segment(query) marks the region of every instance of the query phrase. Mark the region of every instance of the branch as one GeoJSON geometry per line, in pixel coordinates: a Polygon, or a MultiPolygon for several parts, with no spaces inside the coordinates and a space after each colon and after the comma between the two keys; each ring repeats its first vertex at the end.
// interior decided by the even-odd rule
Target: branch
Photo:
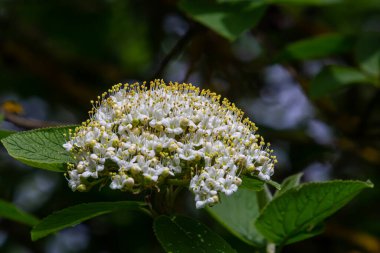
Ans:
{"type": "Polygon", "coordinates": [[[44,128],[49,127],[63,125],[56,122],[50,122],[33,119],[28,119],[18,115],[3,111],[4,115],[4,119],[12,123],[17,126],[25,129],[29,129],[44,128]]]}
{"type": "Polygon", "coordinates": [[[187,45],[191,40],[193,36],[197,31],[196,27],[191,27],[186,33],[183,37],[180,38],[176,44],[171,50],[164,58],[160,64],[158,69],[154,75],[153,76],[152,80],[161,78],[164,71],[168,64],[172,59],[174,57],[182,51],[187,45]]]}

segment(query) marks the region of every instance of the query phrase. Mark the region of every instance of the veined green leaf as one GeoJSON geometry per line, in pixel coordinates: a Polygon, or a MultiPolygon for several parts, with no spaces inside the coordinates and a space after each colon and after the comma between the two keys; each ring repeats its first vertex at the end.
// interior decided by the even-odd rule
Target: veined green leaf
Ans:
{"type": "Polygon", "coordinates": [[[200,222],[183,216],[175,216],[171,217],[165,216],[160,216],[154,220],[154,231],[159,241],[166,252],[179,253],[210,253],[223,252],[228,253],[237,252],[217,234],[212,231],[200,222]]]}
{"type": "Polygon", "coordinates": [[[310,86],[309,93],[312,98],[317,98],[328,94],[340,88],[350,85],[360,83],[370,83],[369,78],[360,71],[353,68],[340,66],[327,66],[315,77],[310,86]]]}
{"type": "Polygon", "coordinates": [[[39,221],[37,218],[32,215],[27,213],[27,212],[21,210],[13,204],[5,201],[4,200],[0,200],[0,217],[1,217],[15,221],[28,225],[32,226],[38,223],[39,221]]]}
{"type": "Polygon", "coordinates": [[[121,210],[144,210],[145,203],[141,202],[131,201],[120,201],[118,202],[98,202],[81,204],[64,209],[56,212],[48,216],[42,220],[32,229],[31,233],[31,237],[33,241],[37,240],[51,234],[66,228],[74,226],[97,216],[121,210]]]}
{"type": "Polygon", "coordinates": [[[61,127],[46,128],[15,133],[1,140],[10,155],[16,159],[30,166],[60,172],[64,171],[65,163],[71,161],[70,155],[62,146],[67,140],[64,134],[68,135],[69,129],[75,128],[75,126],[67,126],[61,127]]]}
{"type": "Polygon", "coordinates": [[[355,181],[338,181],[333,181],[303,184],[297,187],[290,189],[274,198],[262,211],[256,222],[256,228],[263,234],[265,238],[273,242],[277,245],[282,245],[291,243],[308,238],[315,235],[322,230],[320,228],[320,223],[345,205],[352,199],[362,190],[366,188],[372,188],[373,184],[369,182],[355,181]]]}
{"type": "Polygon", "coordinates": [[[295,42],[287,46],[284,50],[277,58],[278,61],[289,60],[306,60],[320,58],[342,53],[349,51],[353,46],[353,40],[351,36],[340,34],[328,34],[295,42]]]}
{"type": "Polygon", "coordinates": [[[216,2],[200,0],[181,0],[179,3],[179,8],[185,12],[194,19],[204,25],[210,28],[224,37],[231,41],[235,40],[240,34],[256,25],[264,14],[266,7],[263,0],[216,2]]]}
{"type": "Polygon", "coordinates": [[[258,247],[264,247],[264,238],[256,229],[254,224],[260,212],[258,203],[257,202],[257,198],[256,191],[251,190],[240,187],[239,190],[230,196],[222,195],[220,203],[212,207],[207,207],[207,211],[221,224],[234,235],[243,241],[251,245],[258,247]]]}

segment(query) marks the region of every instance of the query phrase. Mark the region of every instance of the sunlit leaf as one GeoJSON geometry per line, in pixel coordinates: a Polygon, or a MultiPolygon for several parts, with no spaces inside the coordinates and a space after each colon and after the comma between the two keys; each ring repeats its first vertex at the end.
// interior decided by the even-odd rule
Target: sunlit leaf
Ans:
{"type": "Polygon", "coordinates": [[[339,34],[328,34],[295,42],[287,46],[281,54],[276,59],[280,61],[287,60],[306,60],[320,58],[337,54],[343,53],[349,51],[353,46],[353,40],[351,36],[339,34]]]}
{"type": "Polygon", "coordinates": [[[290,189],[284,193],[277,196],[263,209],[261,214],[256,221],[256,228],[269,240],[278,245],[288,244],[314,236],[321,231],[320,223],[345,205],[359,193],[362,189],[374,187],[371,182],[351,181],[336,181],[314,183],[307,183],[290,189]]]}
{"type": "Polygon", "coordinates": [[[326,66],[314,79],[310,85],[309,93],[311,97],[315,98],[323,96],[329,94],[334,91],[352,84],[367,83],[371,82],[367,76],[358,70],[349,67],[337,66],[326,66]]]}
{"type": "Polygon", "coordinates": [[[28,225],[32,226],[38,223],[39,221],[37,218],[30,214],[21,210],[13,204],[2,200],[0,200],[0,217],[12,220],[18,222],[28,225]]]}
{"type": "Polygon", "coordinates": [[[247,243],[257,247],[261,247],[264,246],[264,238],[256,229],[254,224],[260,212],[258,203],[257,202],[256,191],[245,189],[240,187],[239,190],[230,196],[222,195],[220,203],[212,207],[207,207],[207,211],[221,224],[234,235],[247,243]]]}
{"type": "Polygon", "coordinates": [[[237,252],[217,234],[212,231],[200,222],[183,216],[175,216],[171,217],[165,216],[160,216],[154,220],[154,231],[159,241],[166,252],[179,253],[195,253],[193,252],[207,253],[226,252],[224,253],[237,252]]]}
{"type": "Polygon", "coordinates": [[[64,170],[65,163],[69,162],[71,158],[68,152],[61,146],[68,140],[63,134],[68,134],[69,130],[74,128],[74,126],[61,127],[47,128],[29,131],[19,132],[11,135],[1,140],[10,155],[16,159],[28,165],[35,167],[59,172],[64,170]]]}
{"type": "Polygon", "coordinates": [[[64,229],[70,227],[74,226],[97,216],[121,210],[131,211],[136,210],[145,210],[142,208],[146,205],[142,202],[130,201],[120,201],[118,202],[98,202],[81,204],[64,209],[56,212],[48,216],[42,220],[32,229],[31,233],[31,237],[33,241],[37,240],[51,234],[64,229]]]}
{"type": "Polygon", "coordinates": [[[190,16],[197,21],[210,28],[231,41],[236,39],[240,34],[256,25],[264,14],[266,7],[264,4],[265,0],[240,1],[216,2],[200,0],[181,0],[179,4],[180,9],[187,13],[190,16]]]}

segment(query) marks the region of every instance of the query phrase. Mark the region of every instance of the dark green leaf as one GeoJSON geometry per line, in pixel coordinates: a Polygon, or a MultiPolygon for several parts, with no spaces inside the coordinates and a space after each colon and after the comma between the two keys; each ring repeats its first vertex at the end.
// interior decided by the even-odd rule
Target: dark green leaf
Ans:
{"type": "Polygon", "coordinates": [[[329,34],[321,36],[303,40],[293,43],[287,46],[283,52],[276,59],[280,61],[287,60],[306,60],[320,58],[349,51],[353,45],[353,41],[352,37],[346,35],[338,34],[329,34]]]}
{"type": "Polygon", "coordinates": [[[61,146],[68,140],[63,134],[68,134],[69,130],[74,128],[74,126],[61,127],[47,128],[29,131],[19,132],[11,135],[1,140],[10,155],[16,159],[28,165],[39,168],[60,172],[64,171],[65,163],[71,161],[70,154],[61,146]]]}
{"type": "Polygon", "coordinates": [[[254,224],[259,214],[259,206],[257,202],[256,191],[245,189],[240,187],[239,190],[230,196],[221,195],[221,203],[220,203],[212,207],[207,207],[207,211],[221,224],[229,230],[233,234],[245,242],[254,246],[259,247],[264,246],[264,238],[256,229],[254,224]]]}
{"type": "Polygon", "coordinates": [[[36,217],[21,210],[11,203],[1,200],[0,201],[0,217],[6,218],[15,221],[28,225],[32,226],[38,223],[39,221],[36,217]]]}
{"type": "Polygon", "coordinates": [[[240,1],[218,2],[199,0],[181,0],[179,4],[180,8],[194,19],[218,33],[231,41],[236,39],[240,34],[256,25],[264,14],[266,8],[264,4],[265,0],[240,1]]]}
{"type": "Polygon", "coordinates": [[[142,208],[146,205],[142,202],[128,201],[121,201],[117,202],[98,202],[81,204],[64,209],[56,212],[50,215],[45,218],[32,229],[31,233],[31,237],[33,241],[34,241],[61,230],[65,228],[72,227],[85,221],[95,217],[101,215],[121,210],[145,210],[142,208]]]}
{"type": "Polygon", "coordinates": [[[316,236],[324,232],[325,224],[322,222],[314,226],[312,226],[308,229],[290,238],[289,239],[286,243],[287,244],[291,244],[300,241],[305,240],[312,237],[316,236]]]}
{"type": "Polygon", "coordinates": [[[298,186],[300,183],[301,178],[303,175],[303,173],[297,173],[297,174],[290,176],[284,179],[284,180],[281,185],[281,190],[277,191],[274,196],[276,197],[277,196],[280,194],[281,194],[294,187],[298,186]]]}
{"type": "Polygon", "coordinates": [[[361,69],[367,73],[375,77],[380,78],[380,33],[366,33],[368,34],[363,34],[359,37],[356,49],[356,57],[358,62],[361,69]]]}
{"type": "Polygon", "coordinates": [[[309,93],[311,97],[316,98],[329,94],[334,91],[340,88],[344,87],[348,85],[360,83],[368,83],[370,82],[367,76],[355,69],[347,67],[337,66],[327,66],[317,75],[311,83],[309,93]]]}
{"type": "Polygon", "coordinates": [[[233,248],[218,235],[198,221],[182,216],[176,216],[172,217],[164,216],[157,217],[154,222],[154,230],[157,237],[166,252],[179,253],[206,253],[223,252],[227,253],[232,252],[236,252],[233,248]]]}
{"type": "Polygon", "coordinates": [[[0,130],[0,140],[7,137],[12,134],[16,132],[8,130],[7,130],[0,130]]]}
{"type": "Polygon", "coordinates": [[[278,245],[282,245],[287,244],[316,235],[317,232],[322,230],[317,226],[325,219],[334,213],[345,205],[363,189],[373,187],[373,184],[369,182],[353,181],[338,181],[334,181],[315,183],[306,183],[294,188],[290,189],[284,193],[277,196],[265,207],[256,222],[256,228],[269,240],[278,245]]]}

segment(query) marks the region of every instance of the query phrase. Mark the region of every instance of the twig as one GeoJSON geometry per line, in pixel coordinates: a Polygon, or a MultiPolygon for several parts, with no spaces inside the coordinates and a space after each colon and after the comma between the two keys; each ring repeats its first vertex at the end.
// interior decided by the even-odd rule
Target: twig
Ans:
{"type": "Polygon", "coordinates": [[[171,50],[164,58],[160,64],[158,69],[154,75],[152,79],[158,79],[162,77],[163,72],[167,66],[168,64],[172,59],[174,57],[183,50],[186,46],[191,40],[191,39],[196,32],[197,29],[195,27],[191,27],[186,33],[183,37],[180,38],[176,44],[171,50]]]}
{"type": "Polygon", "coordinates": [[[32,129],[48,127],[56,126],[63,125],[56,122],[50,122],[33,119],[30,119],[24,118],[18,115],[5,112],[3,112],[4,114],[4,119],[10,122],[19,127],[26,129],[32,129]]]}

